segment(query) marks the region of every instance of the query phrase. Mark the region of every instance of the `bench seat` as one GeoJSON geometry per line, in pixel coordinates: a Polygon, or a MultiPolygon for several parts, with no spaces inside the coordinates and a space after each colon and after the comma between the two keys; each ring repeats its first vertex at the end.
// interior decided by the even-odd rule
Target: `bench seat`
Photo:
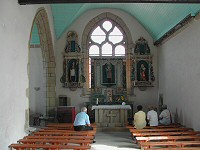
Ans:
{"type": "Polygon", "coordinates": [[[34,149],[38,148],[49,149],[53,150],[60,149],[66,149],[81,150],[87,150],[91,148],[91,146],[87,146],[83,145],[85,146],[71,145],[58,145],[42,144],[13,144],[9,145],[10,150],[14,149],[19,150],[24,150],[28,148],[32,148],[34,149]]]}
{"type": "Polygon", "coordinates": [[[29,144],[37,144],[35,143],[40,144],[46,144],[50,143],[48,144],[54,144],[52,145],[57,144],[57,145],[60,144],[66,144],[64,145],[70,144],[74,144],[85,145],[89,145],[93,143],[93,140],[82,140],[78,139],[80,140],[76,139],[21,139],[17,141],[18,143],[29,144]]]}
{"type": "Polygon", "coordinates": [[[186,140],[200,140],[200,136],[192,135],[194,136],[189,136],[185,135],[187,136],[157,136],[143,137],[136,137],[136,140],[140,142],[157,141],[171,141],[186,140]]]}
{"type": "Polygon", "coordinates": [[[153,129],[129,129],[130,132],[168,132],[183,131],[193,131],[193,129],[191,128],[184,128],[180,127],[182,128],[164,128],[160,129],[160,128],[155,129],[157,128],[153,129]]]}
{"type": "Polygon", "coordinates": [[[29,135],[31,136],[25,136],[24,139],[73,139],[88,140],[93,140],[94,138],[94,136],[35,136],[29,135]]]}
{"type": "Polygon", "coordinates": [[[142,150],[200,150],[200,147],[184,147],[182,148],[145,148],[142,150]]]}
{"type": "Polygon", "coordinates": [[[178,141],[174,142],[169,141],[165,142],[148,142],[140,143],[142,149],[143,148],[150,148],[163,146],[166,147],[179,147],[192,146],[190,145],[195,146],[200,146],[200,141],[178,141]]]}
{"type": "Polygon", "coordinates": [[[36,135],[52,135],[50,136],[55,135],[72,135],[87,136],[94,136],[96,133],[96,131],[68,131],[68,130],[64,132],[60,131],[54,132],[49,131],[43,132],[34,132],[31,134],[36,135]]]}
{"type": "Polygon", "coordinates": [[[180,132],[153,132],[139,133],[132,133],[133,136],[140,137],[157,136],[166,136],[181,135],[199,135],[200,133],[200,131],[180,131],[182,132],[178,131],[180,132]]]}

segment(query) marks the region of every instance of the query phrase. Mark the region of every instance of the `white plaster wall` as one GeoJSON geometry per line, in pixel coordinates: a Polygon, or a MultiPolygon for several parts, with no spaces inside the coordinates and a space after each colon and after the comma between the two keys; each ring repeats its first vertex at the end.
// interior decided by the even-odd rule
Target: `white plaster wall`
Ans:
{"type": "Polygon", "coordinates": [[[23,137],[25,134],[24,129],[27,124],[25,120],[25,112],[28,108],[28,72],[27,68],[28,60],[28,48],[30,33],[32,25],[33,20],[37,9],[43,5],[19,6],[18,1],[10,0],[0,0],[0,37],[1,45],[0,66],[1,70],[0,79],[0,97],[1,97],[0,101],[1,105],[0,114],[0,149],[4,150],[8,149],[8,145],[15,142],[16,143],[18,139],[23,137]]]}
{"type": "Polygon", "coordinates": [[[46,103],[46,95],[45,97],[46,91],[46,78],[44,75],[43,68],[43,64],[42,53],[41,48],[30,48],[30,70],[30,78],[29,82],[30,94],[30,100],[29,98],[30,104],[29,102],[30,110],[31,114],[29,115],[40,114],[45,115],[46,103]],[[34,89],[36,88],[39,88],[39,90],[34,89]]]}
{"type": "Polygon", "coordinates": [[[172,112],[177,112],[179,121],[183,124],[196,130],[200,130],[200,115],[199,117],[200,111],[199,107],[200,105],[200,91],[199,93],[200,85],[200,52],[200,20],[190,23],[190,26],[174,37],[161,46],[159,50],[159,92],[163,94],[164,103],[166,103],[172,112]]]}
{"type": "MultiPolygon", "coordinates": [[[[120,17],[125,22],[131,33],[134,44],[136,40],[138,40],[142,35],[149,43],[149,45],[151,49],[151,53],[152,53],[154,57],[153,61],[154,69],[156,80],[157,80],[157,49],[153,44],[153,40],[151,37],[143,27],[139,24],[137,20],[128,14],[122,11],[115,9],[94,9],[96,10],[92,10],[88,11],[78,18],[70,27],[61,37],[57,42],[56,45],[57,52],[56,50],[57,75],[57,97],[64,94],[71,98],[72,105],[78,107],[80,103],[84,102],[89,101],[88,97],[80,97],[81,93],[81,89],[77,89],[76,91],[70,91],[70,90],[66,88],[62,88],[62,84],[60,82],[60,76],[61,78],[63,72],[62,67],[63,59],[62,52],[64,52],[64,47],[65,49],[67,39],[66,38],[67,32],[72,30],[77,32],[79,41],[79,45],[81,46],[81,41],[83,32],[85,27],[89,21],[100,14],[104,12],[110,12],[120,17]]],[[[146,91],[139,91],[137,87],[135,91],[136,96],[130,98],[129,100],[134,101],[135,101],[135,107],[136,109],[138,103],[144,105],[144,110],[147,111],[147,106],[150,104],[156,105],[157,103],[157,81],[155,81],[154,83],[155,87],[148,88],[146,91]]]]}

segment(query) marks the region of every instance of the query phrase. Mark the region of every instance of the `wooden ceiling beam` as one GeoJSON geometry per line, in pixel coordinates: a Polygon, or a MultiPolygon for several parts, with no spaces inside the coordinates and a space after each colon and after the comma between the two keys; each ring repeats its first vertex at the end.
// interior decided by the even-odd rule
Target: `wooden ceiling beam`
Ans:
{"type": "Polygon", "coordinates": [[[39,4],[48,4],[65,3],[200,3],[200,0],[18,0],[18,3],[21,5],[39,4]]]}

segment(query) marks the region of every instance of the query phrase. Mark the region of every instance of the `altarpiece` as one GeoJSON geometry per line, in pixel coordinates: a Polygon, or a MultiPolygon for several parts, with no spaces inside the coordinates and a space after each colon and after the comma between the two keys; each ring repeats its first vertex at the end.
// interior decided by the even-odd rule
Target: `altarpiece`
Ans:
{"type": "Polygon", "coordinates": [[[78,37],[75,31],[69,31],[67,35],[67,42],[63,55],[63,74],[60,80],[63,85],[63,87],[68,88],[69,88],[72,90],[76,90],[76,88],[80,88],[83,87],[83,82],[85,82],[85,78],[83,74],[83,57],[81,53],[81,49],[78,43],[78,37]]]}

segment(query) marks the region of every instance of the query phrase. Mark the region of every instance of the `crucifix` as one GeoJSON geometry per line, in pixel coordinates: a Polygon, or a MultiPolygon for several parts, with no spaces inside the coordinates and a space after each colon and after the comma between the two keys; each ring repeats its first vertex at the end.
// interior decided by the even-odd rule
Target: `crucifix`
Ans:
{"type": "Polygon", "coordinates": [[[112,113],[112,110],[110,114],[107,114],[107,117],[110,117],[110,123],[113,123],[113,117],[114,117],[118,116],[114,113],[112,113]]]}

